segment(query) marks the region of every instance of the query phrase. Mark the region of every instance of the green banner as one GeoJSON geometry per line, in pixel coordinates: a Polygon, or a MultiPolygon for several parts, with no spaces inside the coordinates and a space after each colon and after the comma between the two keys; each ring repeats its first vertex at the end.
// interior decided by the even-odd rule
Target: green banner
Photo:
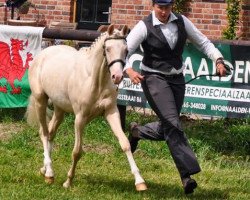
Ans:
{"type": "MultiPolygon", "coordinates": [[[[236,118],[250,117],[250,85],[249,81],[250,75],[250,46],[242,46],[222,44],[216,44],[216,46],[222,53],[225,59],[225,63],[229,66],[234,69],[231,75],[225,77],[211,76],[203,76],[206,75],[215,73],[215,64],[202,53],[195,48],[192,44],[188,43],[184,49],[183,58],[186,68],[184,72],[185,76],[186,82],[198,76],[202,75],[202,76],[194,80],[186,85],[185,101],[183,106],[182,113],[193,114],[197,114],[209,116],[216,116],[236,118]]],[[[147,101],[144,96],[141,86],[132,84],[129,78],[125,77],[122,83],[119,87],[118,103],[121,105],[126,105],[149,108],[147,101]]],[[[133,68],[140,72],[139,67],[143,53],[138,49],[131,57],[131,63],[133,63],[133,68]]]]}

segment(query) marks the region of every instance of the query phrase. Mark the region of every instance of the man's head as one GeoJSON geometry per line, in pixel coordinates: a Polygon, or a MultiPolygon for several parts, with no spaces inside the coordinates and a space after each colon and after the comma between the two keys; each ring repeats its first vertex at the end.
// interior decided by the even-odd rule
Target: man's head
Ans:
{"type": "Polygon", "coordinates": [[[175,0],[152,0],[153,4],[153,10],[155,11],[155,15],[157,19],[163,23],[166,23],[167,22],[170,15],[170,11],[171,12],[174,1],[175,0]]]}
{"type": "Polygon", "coordinates": [[[174,0],[152,0],[153,5],[156,4],[163,6],[172,5],[174,2],[174,0]]]}

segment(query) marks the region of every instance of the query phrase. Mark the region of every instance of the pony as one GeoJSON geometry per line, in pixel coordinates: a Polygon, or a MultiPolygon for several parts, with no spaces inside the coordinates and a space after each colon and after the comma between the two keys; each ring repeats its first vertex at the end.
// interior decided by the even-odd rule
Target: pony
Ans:
{"type": "Polygon", "coordinates": [[[105,32],[101,34],[91,46],[76,50],[75,48],[63,45],[53,46],[47,48],[41,51],[34,59],[29,70],[28,76],[31,92],[27,109],[27,120],[36,117],[40,128],[39,133],[44,149],[44,163],[39,172],[45,177],[45,182],[50,183],[54,183],[54,172],[52,166],[51,153],[53,140],[57,130],[64,117],[65,112],[73,113],[75,116],[74,124],[75,136],[75,141],[72,156],[72,164],[68,172],[67,179],[62,185],[66,188],[71,187],[77,163],[82,154],[82,137],[84,128],[91,120],[100,115],[104,115],[117,139],[123,151],[126,154],[133,176],[134,174],[136,190],[140,191],[148,189],[141,175],[132,155],[129,142],[121,127],[120,117],[117,105],[118,84],[122,81],[123,75],[123,69],[127,52],[127,47],[125,37],[128,31],[128,26],[123,26],[122,30],[115,29],[114,25],[110,25],[105,32]],[[48,99],[53,105],[53,115],[51,120],[47,124],[47,115],[48,99]]]}

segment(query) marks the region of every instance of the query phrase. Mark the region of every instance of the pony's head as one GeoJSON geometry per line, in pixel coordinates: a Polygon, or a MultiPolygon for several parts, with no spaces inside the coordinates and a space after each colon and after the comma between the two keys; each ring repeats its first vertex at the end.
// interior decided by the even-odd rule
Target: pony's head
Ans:
{"type": "Polygon", "coordinates": [[[121,31],[114,29],[114,25],[110,25],[107,30],[107,36],[104,42],[104,52],[111,75],[114,84],[118,84],[122,81],[123,75],[123,68],[125,64],[125,59],[127,54],[127,50],[126,37],[128,31],[128,27],[125,25],[122,29],[121,31]]]}

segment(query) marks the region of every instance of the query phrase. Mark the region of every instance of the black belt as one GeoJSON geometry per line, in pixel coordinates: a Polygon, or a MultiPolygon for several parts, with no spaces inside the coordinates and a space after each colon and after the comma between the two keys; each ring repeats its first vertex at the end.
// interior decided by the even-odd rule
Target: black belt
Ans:
{"type": "Polygon", "coordinates": [[[153,74],[158,75],[163,77],[172,78],[176,78],[184,76],[183,75],[183,73],[176,74],[172,74],[168,75],[162,73],[156,72],[150,72],[142,70],[141,73],[143,75],[155,75],[153,74]]]}

